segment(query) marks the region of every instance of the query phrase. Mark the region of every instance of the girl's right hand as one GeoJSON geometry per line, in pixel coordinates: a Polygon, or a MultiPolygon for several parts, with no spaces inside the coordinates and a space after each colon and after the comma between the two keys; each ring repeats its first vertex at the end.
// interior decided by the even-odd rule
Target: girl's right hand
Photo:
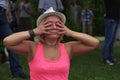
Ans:
{"type": "Polygon", "coordinates": [[[52,23],[48,23],[46,20],[45,22],[41,22],[38,27],[37,27],[33,30],[36,36],[38,35],[47,34],[51,34],[49,33],[51,32],[47,31],[51,29],[50,25],[51,27],[52,23]]]}

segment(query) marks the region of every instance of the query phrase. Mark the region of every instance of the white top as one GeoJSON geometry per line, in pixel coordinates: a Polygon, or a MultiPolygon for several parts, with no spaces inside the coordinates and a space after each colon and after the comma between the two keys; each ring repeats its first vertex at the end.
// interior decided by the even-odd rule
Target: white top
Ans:
{"type": "Polygon", "coordinates": [[[54,7],[52,8],[56,11],[60,10],[58,9],[64,10],[63,4],[62,4],[61,0],[39,0],[38,8],[41,8],[46,10],[50,8],[50,7],[54,7]]]}
{"type": "Polygon", "coordinates": [[[23,8],[23,6],[27,9],[29,9],[30,3],[26,3],[26,4],[23,2],[21,2],[20,5],[20,17],[30,17],[30,13],[29,15],[23,8]]]}
{"type": "Polygon", "coordinates": [[[8,5],[8,0],[0,0],[0,7],[2,7],[6,9],[7,9],[8,5]]]}

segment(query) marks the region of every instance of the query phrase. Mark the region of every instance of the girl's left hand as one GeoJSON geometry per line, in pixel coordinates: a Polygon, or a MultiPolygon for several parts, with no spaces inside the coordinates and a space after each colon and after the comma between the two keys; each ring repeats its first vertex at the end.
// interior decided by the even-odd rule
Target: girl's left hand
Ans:
{"type": "Polygon", "coordinates": [[[72,31],[73,30],[70,30],[66,25],[65,27],[64,23],[59,21],[58,23],[57,21],[56,25],[59,26],[57,28],[61,31],[57,34],[63,34],[67,36],[71,36],[70,35],[72,31]]]}

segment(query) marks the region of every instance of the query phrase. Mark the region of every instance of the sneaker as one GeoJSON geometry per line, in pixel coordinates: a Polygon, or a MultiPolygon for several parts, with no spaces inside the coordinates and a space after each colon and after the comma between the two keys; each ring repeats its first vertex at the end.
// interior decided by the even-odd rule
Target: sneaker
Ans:
{"type": "Polygon", "coordinates": [[[110,60],[111,62],[116,63],[117,61],[117,59],[114,59],[110,60]]]}
{"type": "Polygon", "coordinates": [[[114,60],[110,60],[111,62],[116,64],[120,64],[119,60],[118,62],[117,59],[112,59],[114,60]]]}
{"type": "Polygon", "coordinates": [[[10,62],[9,61],[5,61],[4,64],[10,64],[10,62]]]}
{"type": "Polygon", "coordinates": [[[110,65],[114,65],[114,63],[109,60],[105,60],[104,63],[110,65]]]}

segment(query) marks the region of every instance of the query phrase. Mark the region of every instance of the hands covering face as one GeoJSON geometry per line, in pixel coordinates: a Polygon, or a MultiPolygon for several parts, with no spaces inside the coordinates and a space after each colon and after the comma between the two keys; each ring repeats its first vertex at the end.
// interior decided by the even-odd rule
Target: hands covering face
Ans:
{"type": "Polygon", "coordinates": [[[44,21],[46,22],[42,22],[35,30],[35,32],[37,35],[46,34],[55,34],[53,33],[61,35],[62,34],[67,35],[67,33],[71,30],[69,29],[65,26],[63,22],[59,21],[55,22],[49,21],[44,21]]]}

